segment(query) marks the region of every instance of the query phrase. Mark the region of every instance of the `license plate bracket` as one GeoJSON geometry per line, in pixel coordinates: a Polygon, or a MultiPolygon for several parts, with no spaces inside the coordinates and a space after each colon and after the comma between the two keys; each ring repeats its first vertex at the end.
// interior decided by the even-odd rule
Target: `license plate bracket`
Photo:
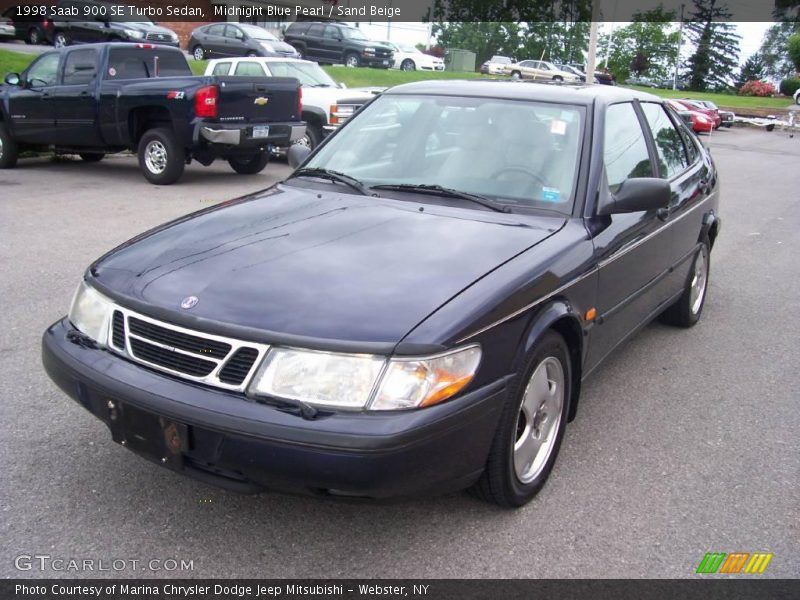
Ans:
{"type": "Polygon", "coordinates": [[[252,139],[263,139],[269,137],[269,133],[270,127],[268,126],[253,126],[252,135],[252,139]]]}
{"type": "Polygon", "coordinates": [[[188,430],[187,426],[122,403],[110,401],[108,406],[115,405],[110,410],[109,426],[115,441],[137,453],[171,468],[179,469],[183,467],[183,457],[188,448],[188,430]]]}

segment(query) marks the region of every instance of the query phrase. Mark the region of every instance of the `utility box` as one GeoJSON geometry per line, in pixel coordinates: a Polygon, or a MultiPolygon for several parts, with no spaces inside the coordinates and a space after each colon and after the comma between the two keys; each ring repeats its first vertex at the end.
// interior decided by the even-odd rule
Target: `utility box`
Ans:
{"type": "Polygon", "coordinates": [[[445,63],[445,70],[449,71],[464,72],[474,72],[476,63],[476,53],[462,49],[447,49],[444,59],[445,63]]]}

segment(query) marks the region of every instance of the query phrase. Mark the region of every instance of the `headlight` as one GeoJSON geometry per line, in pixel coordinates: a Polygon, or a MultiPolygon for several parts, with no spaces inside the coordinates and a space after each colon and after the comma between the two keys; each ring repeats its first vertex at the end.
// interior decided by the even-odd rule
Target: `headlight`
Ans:
{"type": "Polygon", "coordinates": [[[113,306],[111,301],[82,280],[75,293],[68,316],[70,322],[80,331],[101,345],[105,345],[107,341],[108,320],[113,306]]]}
{"type": "Polygon", "coordinates": [[[477,345],[430,357],[388,359],[372,355],[349,355],[281,348],[271,350],[249,390],[254,394],[297,400],[312,404],[356,409],[389,410],[424,407],[446,400],[462,389],[472,380],[480,362],[481,350],[477,345]]]}
{"type": "Polygon", "coordinates": [[[374,410],[386,410],[421,407],[433,405],[449,398],[465,387],[473,378],[481,359],[481,349],[477,346],[472,346],[430,358],[400,359],[391,359],[370,408],[374,410]]]}
{"type": "Polygon", "coordinates": [[[374,54],[375,52],[375,48],[371,47],[367,47],[363,49],[363,53],[366,54],[374,54]]]}
{"type": "Polygon", "coordinates": [[[135,39],[141,39],[144,37],[144,33],[142,31],[134,30],[129,30],[127,29],[123,32],[129,37],[135,39]]]}

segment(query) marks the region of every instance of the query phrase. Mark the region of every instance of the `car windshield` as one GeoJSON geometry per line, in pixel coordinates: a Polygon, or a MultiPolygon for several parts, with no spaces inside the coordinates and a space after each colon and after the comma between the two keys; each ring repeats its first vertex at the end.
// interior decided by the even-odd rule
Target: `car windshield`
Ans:
{"type": "Polygon", "coordinates": [[[367,41],[369,38],[358,29],[349,27],[344,27],[340,30],[346,38],[354,40],[360,40],[367,41]]]}
{"type": "Polygon", "coordinates": [[[583,109],[579,106],[470,97],[393,95],[388,93],[376,99],[323,146],[305,167],[334,171],[357,179],[367,186],[440,186],[492,199],[511,208],[528,207],[571,213],[583,127],[583,109]]]}
{"type": "Polygon", "coordinates": [[[510,58],[501,56],[494,56],[490,61],[490,62],[500,64],[511,64],[512,62],[510,58]]]}
{"type": "Polygon", "coordinates": [[[315,87],[337,87],[336,83],[317,63],[285,61],[287,62],[268,62],[266,65],[273,76],[278,77],[292,77],[298,79],[302,86],[315,87]]]}
{"type": "Polygon", "coordinates": [[[400,51],[408,53],[418,53],[419,51],[418,49],[412,46],[403,44],[400,44],[396,46],[398,47],[400,51]]]}
{"type": "Polygon", "coordinates": [[[263,28],[252,25],[239,24],[238,26],[252,39],[268,41],[278,41],[277,37],[263,28]]]}

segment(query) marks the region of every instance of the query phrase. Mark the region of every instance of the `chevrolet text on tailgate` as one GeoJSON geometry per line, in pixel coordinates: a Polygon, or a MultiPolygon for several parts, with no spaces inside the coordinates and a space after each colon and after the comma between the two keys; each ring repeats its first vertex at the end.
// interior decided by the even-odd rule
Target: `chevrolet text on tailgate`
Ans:
{"type": "Polygon", "coordinates": [[[301,121],[301,93],[298,80],[291,78],[193,76],[183,53],[177,48],[144,44],[104,43],[43,53],[22,74],[8,73],[0,90],[0,168],[14,167],[20,151],[54,149],[58,153],[77,153],[87,162],[100,161],[106,153],[130,150],[137,152],[141,170],[151,184],[172,184],[180,178],[186,165],[193,159],[208,167],[216,158],[224,158],[238,174],[255,174],[266,168],[270,146],[283,146],[303,136],[305,127],[301,121]]]}
{"type": "Polygon", "coordinates": [[[106,424],[116,442],[161,465],[234,490],[279,489],[338,496],[385,497],[471,488],[481,497],[504,506],[522,506],[540,490],[552,469],[568,422],[576,416],[582,382],[621,343],[656,316],[684,328],[701,318],[709,279],[710,253],[720,230],[718,173],[708,152],[674,112],[656,96],[606,86],[568,87],[526,83],[429,81],[395,87],[370,102],[312,152],[296,143],[287,152],[293,175],[274,187],[163,225],[107,253],[87,268],[68,313],[43,335],[43,362],[50,377],[69,395],[106,424]]]}

